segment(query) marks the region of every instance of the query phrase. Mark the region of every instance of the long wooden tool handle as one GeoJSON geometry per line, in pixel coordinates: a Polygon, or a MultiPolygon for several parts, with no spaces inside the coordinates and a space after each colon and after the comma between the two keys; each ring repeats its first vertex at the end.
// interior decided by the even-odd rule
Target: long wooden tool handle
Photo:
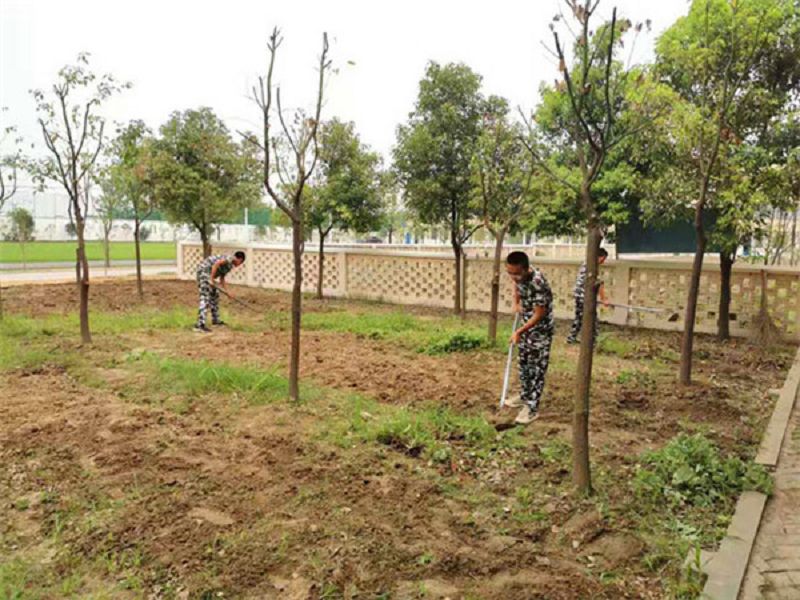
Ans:
{"type": "MultiPolygon", "coordinates": [[[[510,373],[513,355],[513,351],[514,347],[513,343],[509,342],[509,348],[507,357],[507,361],[505,369],[503,387],[500,402],[501,409],[505,404],[508,391],[510,377],[510,373]]],[[[514,319],[512,332],[517,330],[519,319],[519,313],[516,313],[514,319]]]]}

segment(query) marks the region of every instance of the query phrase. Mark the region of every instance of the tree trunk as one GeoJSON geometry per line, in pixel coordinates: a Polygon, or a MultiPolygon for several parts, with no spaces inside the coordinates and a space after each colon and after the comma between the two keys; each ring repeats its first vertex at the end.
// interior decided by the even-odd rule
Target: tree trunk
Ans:
{"type": "Polygon", "coordinates": [[[304,240],[303,225],[302,220],[294,219],[292,224],[293,240],[294,283],[292,295],[292,316],[290,370],[289,379],[289,396],[292,401],[299,401],[299,373],[302,288],[302,260],[304,240]]]}
{"type": "Polygon", "coordinates": [[[693,341],[700,281],[706,245],[706,239],[702,219],[703,208],[705,201],[705,190],[695,210],[694,224],[696,235],[696,247],[688,291],[681,350],[681,356],[679,380],[682,385],[691,385],[693,341]]]}
{"type": "Polygon", "coordinates": [[[104,264],[106,271],[110,266],[110,241],[109,239],[110,231],[104,228],[104,264]]]}
{"type": "Polygon", "coordinates": [[[388,230],[388,244],[392,244],[393,242],[393,228],[390,227],[388,230]]]}
{"type": "Polygon", "coordinates": [[[454,270],[455,279],[454,313],[457,315],[461,315],[461,305],[462,301],[461,294],[461,270],[462,250],[461,246],[453,236],[452,243],[455,261],[454,259],[455,271],[454,270]]]}
{"type": "Polygon", "coordinates": [[[140,239],[140,226],[141,224],[138,218],[136,220],[135,218],[134,233],[136,267],[137,292],[140,301],[143,300],[143,288],[142,277],[141,262],[140,239]]]}
{"type": "Polygon", "coordinates": [[[207,231],[204,228],[200,229],[200,233],[203,249],[203,254],[204,258],[211,256],[211,252],[212,250],[211,245],[207,231]]]}
{"type": "Polygon", "coordinates": [[[76,267],[79,274],[80,298],[79,312],[80,322],[81,338],[83,343],[87,344],[91,343],[91,335],[89,325],[88,303],[89,299],[89,266],[85,251],[85,247],[84,232],[85,224],[78,208],[76,210],[76,225],[78,242],[77,255],[77,263],[76,267]]]}
{"type": "Polygon", "coordinates": [[[797,209],[795,209],[793,217],[791,237],[791,255],[790,262],[791,266],[795,266],[796,262],[796,244],[797,222],[797,209]]]}
{"type": "Polygon", "coordinates": [[[587,495],[592,493],[589,434],[590,396],[595,338],[594,333],[597,314],[598,272],[598,258],[602,235],[599,225],[594,221],[588,227],[585,258],[587,267],[587,275],[584,290],[584,310],[582,319],[581,342],[577,370],[577,385],[573,413],[573,481],[579,493],[587,495]]]}
{"type": "Polygon", "coordinates": [[[319,243],[318,266],[317,298],[321,300],[323,297],[323,288],[324,266],[324,242],[327,234],[319,230],[319,243]]]}
{"type": "Polygon", "coordinates": [[[503,243],[506,229],[504,228],[496,232],[495,239],[496,240],[493,267],[493,274],[491,286],[491,305],[490,309],[488,339],[492,344],[496,344],[497,333],[500,287],[500,268],[501,264],[503,243]]]}
{"type": "Polygon", "coordinates": [[[719,341],[726,341],[730,339],[730,313],[731,291],[731,279],[732,269],[735,258],[735,251],[731,253],[720,251],[720,275],[721,273],[718,318],[718,337],[719,341]]]}

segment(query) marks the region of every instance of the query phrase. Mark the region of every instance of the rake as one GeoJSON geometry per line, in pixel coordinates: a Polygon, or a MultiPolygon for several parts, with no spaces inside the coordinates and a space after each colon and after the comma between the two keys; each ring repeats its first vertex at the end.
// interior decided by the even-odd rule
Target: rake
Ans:
{"type": "Polygon", "coordinates": [[[669,313],[668,322],[674,322],[679,319],[679,313],[668,309],[639,306],[615,303],[608,303],[608,306],[627,309],[628,310],[636,312],[641,312],[657,314],[669,313]]]}
{"type": "MultiPolygon", "coordinates": [[[[513,353],[514,346],[512,342],[509,342],[509,347],[507,357],[507,361],[505,369],[503,385],[500,401],[500,408],[504,407],[508,391],[513,353]]],[[[519,313],[515,313],[515,316],[512,331],[516,331],[519,321],[519,313]]]]}
{"type": "Polygon", "coordinates": [[[221,287],[214,285],[211,286],[213,287],[226,296],[232,301],[241,306],[253,312],[261,313],[260,311],[254,307],[247,303],[234,297],[221,287]]]}

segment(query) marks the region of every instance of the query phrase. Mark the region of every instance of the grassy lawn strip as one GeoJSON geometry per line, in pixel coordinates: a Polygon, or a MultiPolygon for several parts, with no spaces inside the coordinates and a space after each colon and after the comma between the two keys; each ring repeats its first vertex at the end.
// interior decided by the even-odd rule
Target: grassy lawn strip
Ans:
{"type": "MultiPolygon", "coordinates": [[[[392,341],[428,354],[441,354],[479,349],[488,347],[485,327],[453,317],[428,318],[397,311],[355,311],[336,310],[327,312],[311,312],[303,316],[303,329],[349,333],[369,339],[392,341]]],[[[505,346],[505,341],[511,335],[510,326],[506,325],[498,331],[499,346],[505,346]]]]}
{"type": "MultiPolygon", "coordinates": [[[[26,244],[23,258],[22,249],[18,243],[4,241],[0,243],[0,263],[12,263],[71,262],[75,260],[76,241],[63,242],[36,241],[26,244]]],[[[142,242],[141,247],[142,260],[176,260],[176,244],[172,242],[142,242]]],[[[111,260],[135,260],[135,247],[133,242],[111,242],[111,260]]],[[[89,241],[85,244],[88,260],[104,260],[103,245],[101,241],[89,241]]]]}
{"type": "MultiPolygon", "coordinates": [[[[263,405],[288,399],[288,380],[277,368],[265,369],[248,366],[202,360],[198,361],[171,357],[160,357],[148,352],[135,351],[128,354],[127,361],[148,372],[157,385],[153,386],[161,394],[173,395],[178,394],[194,399],[210,394],[234,395],[245,400],[251,405],[263,405]]],[[[301,401],[314,401],[324,393],[322,389],[312,385],[301,385],[301,401]]]]}

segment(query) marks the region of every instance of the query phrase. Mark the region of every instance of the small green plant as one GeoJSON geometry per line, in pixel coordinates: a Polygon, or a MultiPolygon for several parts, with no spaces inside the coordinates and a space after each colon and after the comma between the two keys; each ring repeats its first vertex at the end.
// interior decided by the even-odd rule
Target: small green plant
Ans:
{"type": "Polygon", "coordinates": [[[426,347],[425,352],[432,355],[459,352],[467,352],[482,348],[487,344],[484,336],[475,334],[459,332],[454,334],[443,340],[431,343],[426,347]]]}
{"type": "Polygon", "coordinates": [[[540,451],[544,460],[549,463],[565,463],[569,458],[571,451],[571,446],[566,441],[560,440],[554,440],[554,441],[546,445],[541,446],[540,451]]]}
{"type": "Polygon", "coordinates": [[[618,384],[625,385],[631,385],[636,387],[651,388],[656,384],[655,380],[649,371],[636,369],[627,369],[620,372],[615,379],[618,384]]]}
{"type": "Polygon", "coordinates": [[[435,560],[435,556],[429,552],[427,552],[418,557],[417,562],[419,565],[424,566],[432,564],[435,560]]]}
{"type": "Polygon", "coordinates": [[[598,353],[609,354],[624,358],[628,357],[634,353],[636,348],[634,344],[628,341],[616,337],[609,333],[598,335],[597,344],[598,353]]]}
{"type": "Polygon", "coordinates": [[[770,494],[772,487],[771,478],[762,466],[747,462],[735,456],[724,458],[710,440],[701,434],[690,435],[680,434],[662,448],[645,454],[633,482],[634,491],[639,499],[675,509],[687,506],[709,507],[719,504],[730,504],[741,491],[750,489],[770,494]]]}

